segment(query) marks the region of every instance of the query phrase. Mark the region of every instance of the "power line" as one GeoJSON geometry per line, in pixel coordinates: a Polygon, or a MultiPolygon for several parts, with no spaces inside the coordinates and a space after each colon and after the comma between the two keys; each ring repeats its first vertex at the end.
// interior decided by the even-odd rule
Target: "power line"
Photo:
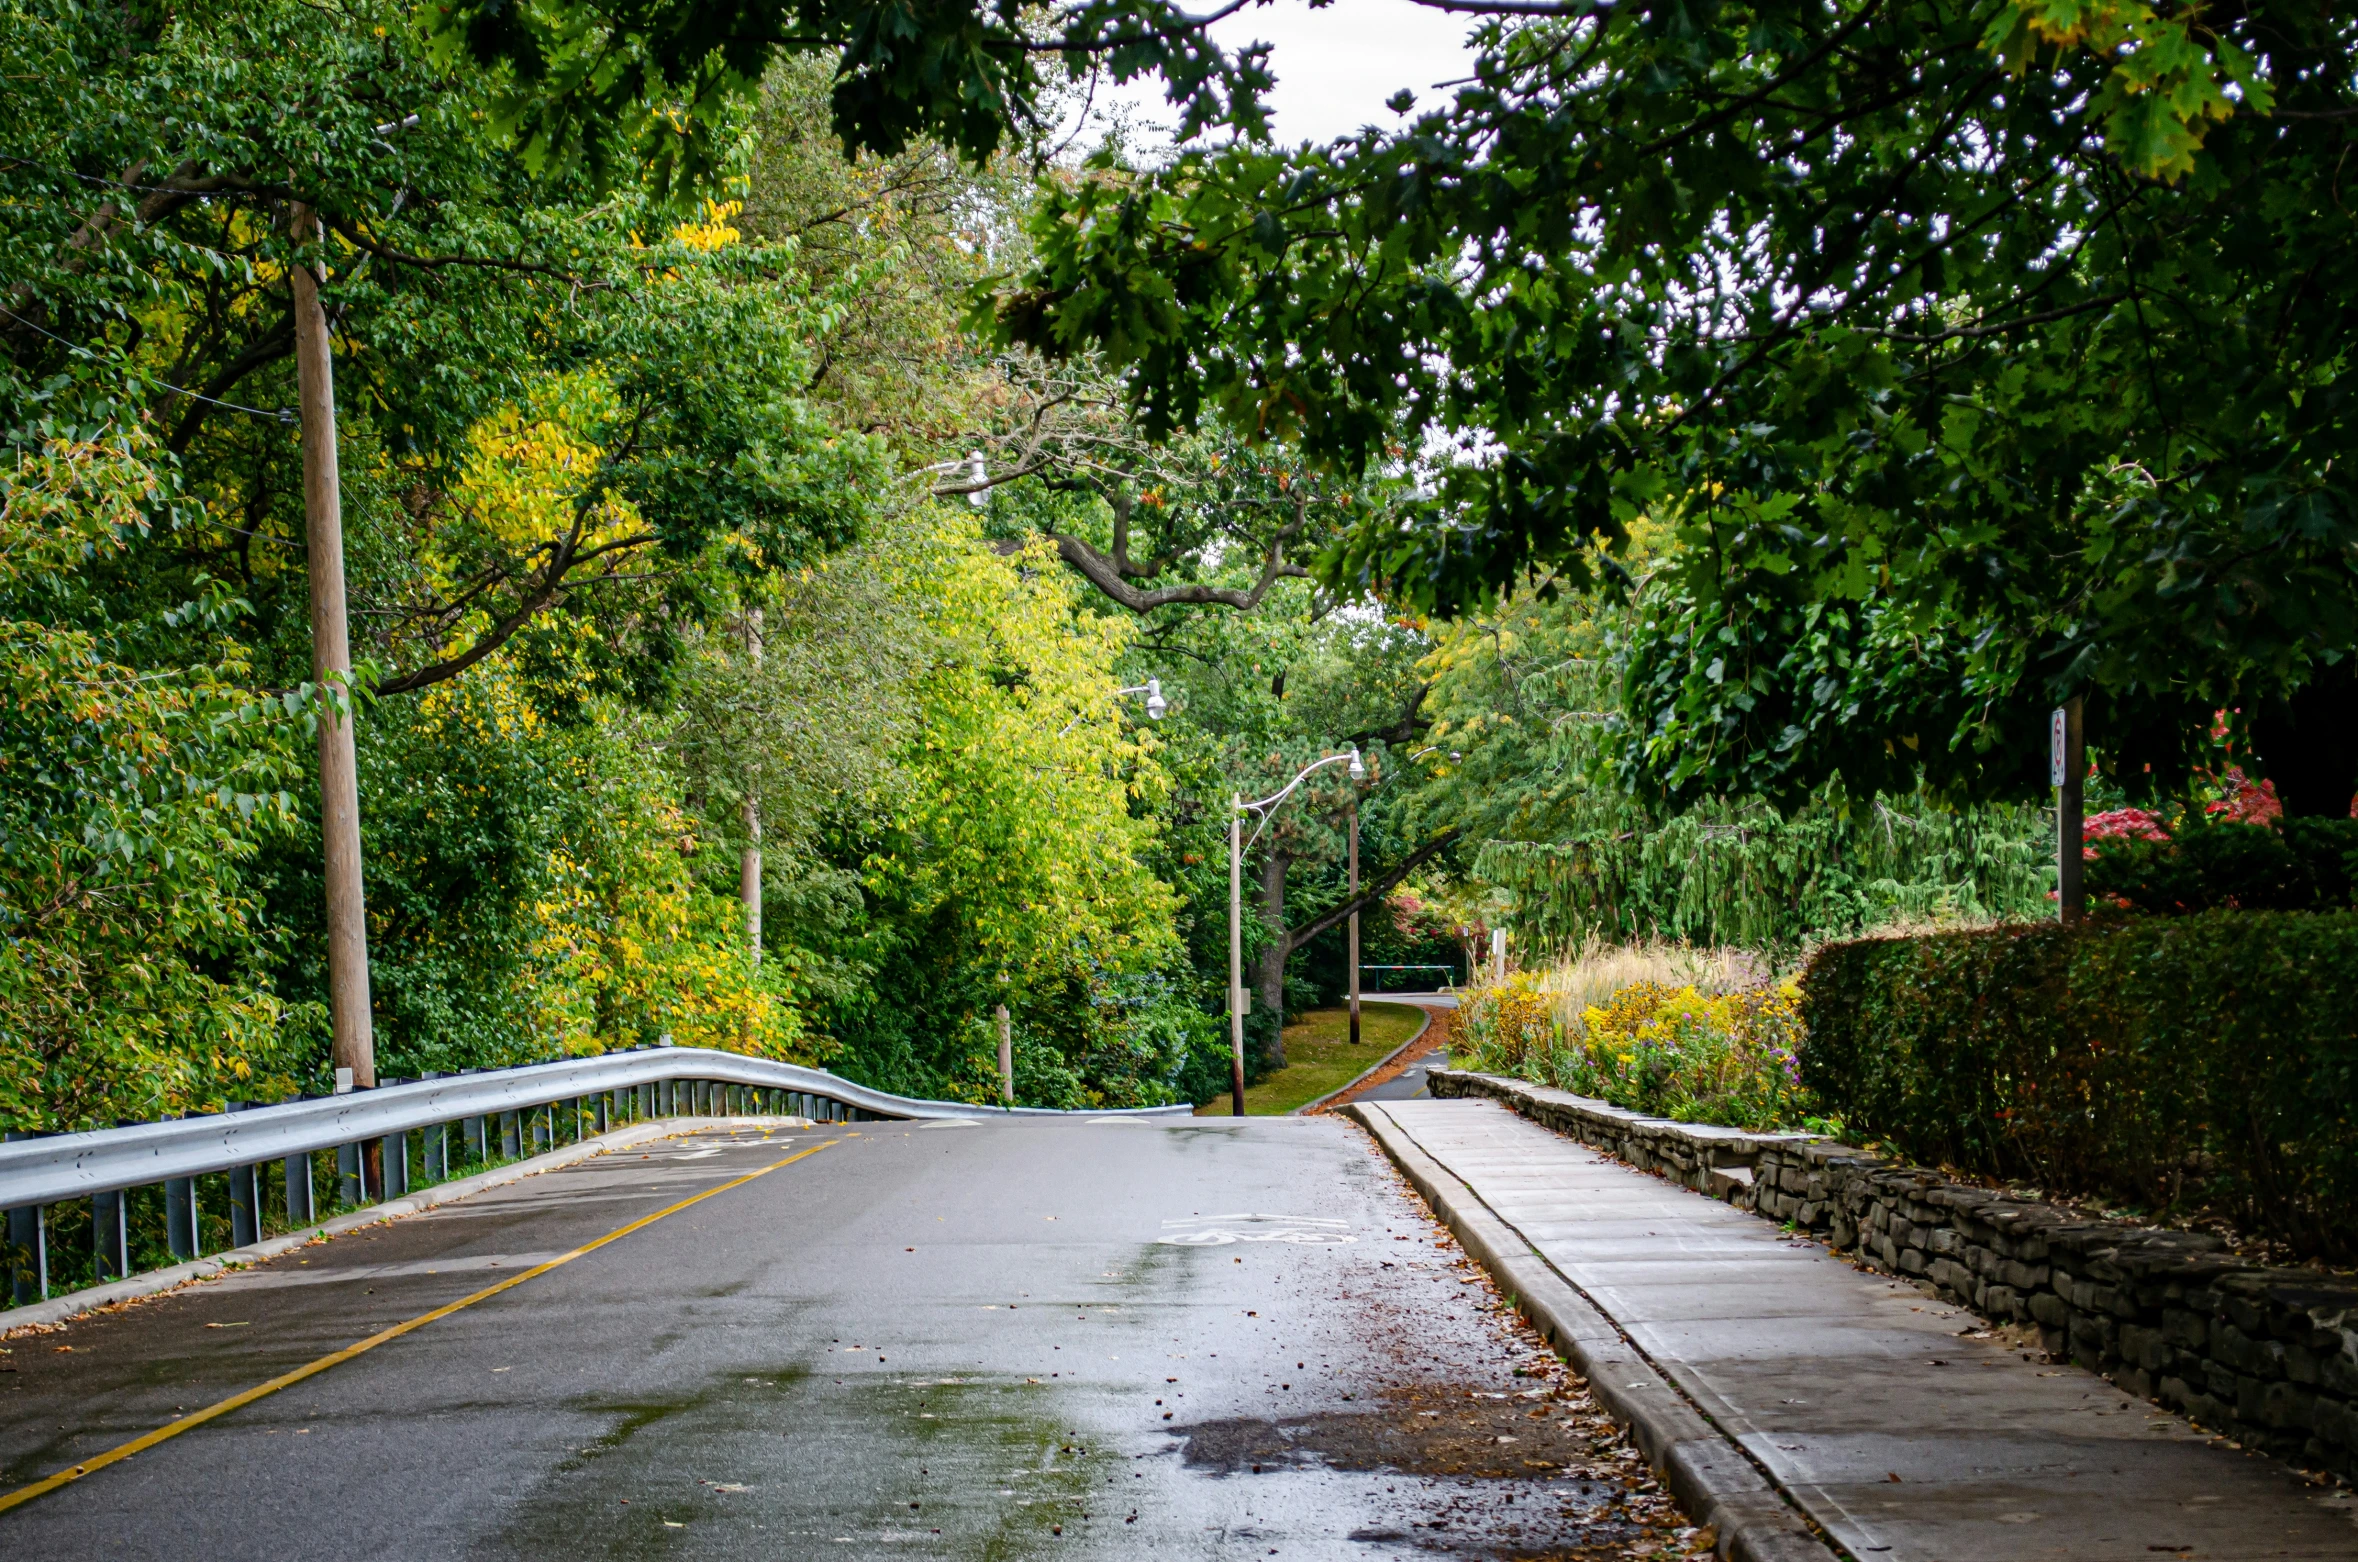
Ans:
{"type": "MultiPolygon", "coordinates": [[[[124,371],[159,389],[180,396],[290,425],[297,422],[295,409],[261,409],[205,395],[171,383],[127,363],[122,363],[124,371]]],[[[102,355],[58,335],[26,316],[0,305],[0,313],[6,313],[13,320],[94,363],[104,362],[102,355]]]]}

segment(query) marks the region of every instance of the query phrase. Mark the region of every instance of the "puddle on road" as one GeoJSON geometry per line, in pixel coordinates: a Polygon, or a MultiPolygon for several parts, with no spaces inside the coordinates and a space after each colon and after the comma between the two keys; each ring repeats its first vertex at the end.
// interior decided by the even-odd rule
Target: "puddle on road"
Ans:
{"type": "Polygon", "coordinates": [[[1677,1555],[1693,1548],[1677,1544],[1683,1520],[1574,1382],[1563,1390],[1471,1391],[1462,1385],[1424,1385],[1395,1389],[1364,1411],[1322,1412],[1278,1419],[1230,1418],[1174,1428],[1184,1468],[1209,1477],[1250,1481],[1305,1471],[1389,1476],[1380,1498],[1362,1482],[1362,1505],[1377,1507],[1346,1536],[1364,1548],[1393,1544],[1419,1553],[1509,1558],[1677,1555]]]}
{"type": "Polygon", "coordinates": [[[1073,1431],[1042,1418],[1049,1397],[1018,1379],[820,1381],[800,1369],[721,1374],[692,1395],[661,1402],[576,1401],[570,1409],[607,1421],[610,1428],[521,1497],[500,1529],[473,1548],[479,1558],[562,1558],[566,1562],[709,1556],[866,1558],[881,1550],[1016,1562],[1058,1545],[1085,1509],[1092,1468],[1113,1457],[1073,1431]]]}

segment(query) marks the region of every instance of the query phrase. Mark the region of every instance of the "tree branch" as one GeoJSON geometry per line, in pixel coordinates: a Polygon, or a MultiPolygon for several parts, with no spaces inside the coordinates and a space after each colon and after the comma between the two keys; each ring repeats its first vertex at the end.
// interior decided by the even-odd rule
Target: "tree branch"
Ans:
{"type": "Polygon", "coordinates": [[[1462,832],[1454,825],[1416,849],[1372,883],[1365,885],[1358,896],[1330,910],[1303,927],[1285,934],[1285,948],[1288,955],[1321,933],[1345,921],[1350,915],[1382,900],[1415,869],[1458,839],[1462,832]]]}
{"type": "Polygon", "coordinates": [[[1431,690],[1431,684],[1420,683],[1410,694],[1397,720],[1388,727],[1373,728],[1345,735],[1343,740],[1355,746],[1365,746],[1378,740],[1394,746],[1405,746],[1430,728],[1432,720],[1421,716],[1421,706],[1431,690]]]}
{"type": "Polygon", "coordinates": [[[1295,528],[1290,527],[1270,547],[1258,581],[1248,590],[1196,583],[1143,591],[1124,577],[1116,561],[1079,538],[1051,531],[1046,534],[1057,544],[1059,556],[1112,601],[1139,615],[1167,605],[1223,605],[1248,612],[1257,607],[1275,581],[1285,578],[1308,578],[1307,569],[1283,561],[1283,545],[1295,528]]]}
{"type": "MultiPolygon", "coordinates": [[[[184,455],[215,404],[248,374],[261,367],[291,354],[294,347],[293,323],[288,319],[248,344],[240,355],[214,375],[192,399],[189,411],[181,418],[166,443],[174,455],[184,455]]],[[[185,392],[186,387],[176,384],[172,388],[185,392]]]]}

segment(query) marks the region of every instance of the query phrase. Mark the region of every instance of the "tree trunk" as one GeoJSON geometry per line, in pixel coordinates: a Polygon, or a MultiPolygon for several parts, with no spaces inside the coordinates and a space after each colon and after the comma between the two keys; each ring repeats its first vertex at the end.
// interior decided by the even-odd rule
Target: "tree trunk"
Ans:
{"type": "MultiPolygon", "coordinates": [[[[350,658],[340,507],[340,485],[329,329],[319,295],[319,277],[299,265],[289,271],[294,304],[314,680],[324,690],[318,732],[333,1068],[350,1070],[355,1088],[373,1088],[375,1081],[353,713],[350,703],[350,658]]],[[[297,239],[318,236],[320,226],[311,210],[298,204],[292,214],[297,239]]]]}
{"type": "Polygon", "coordinates": [[[1285,918],[1285,880],[1291,857],[1273,848],[1267,852],[1261,865],[1263,921],[1272,934],[1258,957],[1257,1006],[1270,1017],[1268,1034],[1270,1039],[1264,1052],[1265,1065],[1272,1070],[1285,1067],[1282,1031],[1284,1020],[1284,977],[1289,949],[1285,918]]]}
{"type": "Polygon", "coordinates": [[[2311,679],[2289,697],[2260,703],[2254,708],[2252,730],[2262,773],[2273,783],[2278,800],[2287,816],[2346,817],[2352,812],[2353,793],[2358,791],[2358,659],[2346,659],[2340,666],[2313,668],[2311,679]]]}

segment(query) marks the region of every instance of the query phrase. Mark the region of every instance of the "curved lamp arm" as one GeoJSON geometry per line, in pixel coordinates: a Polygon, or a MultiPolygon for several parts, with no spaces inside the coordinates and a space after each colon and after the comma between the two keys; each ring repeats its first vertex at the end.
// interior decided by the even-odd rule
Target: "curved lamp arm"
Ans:
{"type": "Polygon", "coordinates": [[[1245,845],[1247,849],[1258,839],[1277,809],[1311,774],[1331,764],[1348,762],[1350,776],[1355,780],[1365,779],[1366,770],[1360,751],[1354,746],[1345,753],[1328,756],[1305,767],[1282,789],[1266,798],[1237,804],[1239,811],[1252,811],[1262,814],[1261,822],[1245,845]]]}

